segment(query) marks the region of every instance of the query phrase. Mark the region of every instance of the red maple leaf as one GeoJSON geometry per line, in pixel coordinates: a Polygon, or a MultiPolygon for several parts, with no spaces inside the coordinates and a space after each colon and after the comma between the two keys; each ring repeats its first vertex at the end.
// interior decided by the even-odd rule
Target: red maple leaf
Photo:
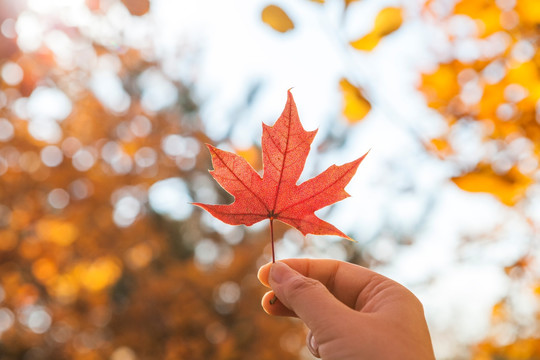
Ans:
{"type": "Polygon", "coordinates": [[[203,208],[225,223],[233,225],[251,225],[265,219],[270,219],[272,239],[272,255],[275,262],[273,246],[273,220],[278,220],[294,227],[304,234],[336,235],[353,240],[333,225],[318,218],[313,212],[350,196],[344,189],[354,174],[367,153],[358,159],[340,166],[333,165],[317,176],[298,185],[297,182],[303,170],[313,140],[317,131],[305,131],[300,123],[295,102],[290,91],[288,91],[288,98],[282,114],[273,126],[263,125],[262,147],[263,157],[263,176],[261,177],[245,159],[236,154],[222,150],[207,144],[211,154],[214,170],[209,172],[219,184],[236,199],[230,205],[213,205],[198,203],[193,204],[203,208]]]}

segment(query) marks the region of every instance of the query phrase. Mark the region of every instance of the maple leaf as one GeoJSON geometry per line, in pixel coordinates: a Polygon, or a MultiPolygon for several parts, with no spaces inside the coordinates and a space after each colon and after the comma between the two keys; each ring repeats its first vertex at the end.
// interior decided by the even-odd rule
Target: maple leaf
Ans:
{"type": "Polygon", "coordinates": [[[214,169],[210,173],[219,184],[236,199],[230,205],[214,205],[195,203],[223,222],[233,225],[251,225],[266,219],[270,219],[272,243],[272,255],[275,262],[273,247],[273,220],[278,220],[294,227],[304,234],[337,235],[350,240],[353,240],[331,224],[317,217],[313,212],[350,196],[344,189],[367,154],[351,162],[339,166],[333,165],[317,176],[300,184],[297,183],[302,172],[313,140],[317,131],[305,131],[300,122],[293,97],[289,89],[286,105],[281,115],[272,127],[263,123],[262,148],[263,156],[263,176],[261,177],[245,159],[236,154],[222,150],[208,144],[214,169]]]}

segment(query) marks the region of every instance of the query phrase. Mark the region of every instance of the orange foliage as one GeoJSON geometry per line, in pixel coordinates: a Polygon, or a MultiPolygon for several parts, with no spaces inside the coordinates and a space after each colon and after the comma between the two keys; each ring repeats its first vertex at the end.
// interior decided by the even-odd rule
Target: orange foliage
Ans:
{"type": "Polygon", "coordinates": [[[504,204],[510,206],[514,205],[523,198],[529,186],[532,182],[530,178],[522,174],[518,169],[514,167],[504,174],[495,173],[490,166],[480,165],[474,171],[466,173],[461,176],[452,178],[453,182],[462,189],[471,192],[482,192],[489,193],[497,197],[504,204]]]}
{"type": "Polygon", "coordinates": [[[450,101],[459,93],[459,87],[455,80],[457,76],[457,70],[454,63],[450,64],[440,64],[438,68],[432,73],[426,73],[422,75],[421,89],[427,100],[429,106],[438,109],[444,106],[448,106],[450,101]]]}
{"type": "MultiPolygon", "coordinates": [[[[496,2],[481,0],[463,1],[456,4],[454,14],[465,15],[479,21],[483,24],[476,40],[482,39],[496,31],[507,33],[505,51],[501,54],[485,55],[481,53],[477,60],[465,62],[457,58],[439,64],[435,71],[423,74],[419,88],[425,96],[428,105],[446,117],[452,132],[452,126],[461,121],[478,121],[486,126],[486,141],[496,140],[500,144],[508,144],[519,138],[529,139],[533,145],[532,155],[537,157],[540,152],[540,126],[537,113],[537,103],[540,98],[540,80],[538,68],[539,60],[534,38],[538,35],[529,28],[528,16],[535,16],[528,1],[518,1],[514,10],[519,16],[519,20],[512,29],[499,26],[500,18],[510,10],[499,8],[496,2]]],[[[495,195],[505,204],[512,205],[522,198],[528,186],[534,182],[529,171],[518,176],[521,180],[511,176],[512,180],[495,180],[501,176],[479,176],[479,171],[473,170],[470,176],[465,175],[464,182],[459,186],[469,191],[480,191],[484,188],[495,195]]],[[[449,43],[457,43],[461,40],[448,35],[449,43]]],[[[483,159],[488,164],[493,159],[483,159]]],[[[430,2],[425,6],[432,6],[434,2],[430,2]]]]}
{"type": "MultiPolygon", "coordinates": [[[[440,1],[433,0],[426,3],[426,16],[439,16],[436,20],[444,24],[453,20],[456,15],[465,16],[473,20],[476,25],[476,32],[462,39],[448,31],[447,39],[451,48],[458,48],[461,41],[470,41],[478,46],[478,55],[464,61],[458,53],[448,52],[433,73],[423,74],[419,88],[426,100],[428,106],[436,110],[445,118],[448,125],[447,132],[432,140],[426,147],[441,158],[459,163],[454,156],[459,149],[453,149],[448,140],[460,125],[474,123],[482,125],[481,142],[485,147],[495,146],[496,151],[487,151],[475,166],[468,165],[465,172],[451,180],[462,189],[471,192],[485,192],[493,195],[502,203],[516,209],[516,213],[531,225],[531,229],[538,228],[534,221],[523,214],[523,205],[528,203],[529,190],[538,184],[538,164],[540,160],[540,124],[538,112],[538,102],[540,98],[540,82],[538,42],[540,15],[538,2],[533,0],[519,0],[512,2],[481,0],[464,0],[457,2],[453,11],[446,16],[435,15],[434,10],[440,1]],[[498,52],[487,51],[481,47],[487,40],[496,42],[500,48],[498,52]],[[505,158],[506,163],[501,167],[500,158],[505,158]],[[515,148],[516,143],[528,145],[515,148]]],[[[539,261],[534,251],[530,251],[515,262],[502,268],[513,284],[505,297],[492,308],[492,327],[485,339],[472,347],[473,360],[540,359],[540,337],[530,335],[538,333],[540,314],[537,309],[525,309],[511,300],[529,296],[538,298],[538,273],[534,270],[539,261]],[[524,310],[535,314],[536,319],[524,319],[524,310]]]]}
{"type": "Polygon", "coordinates": [[[494,33],[497,31],[502,30],[501,21],[501,17],[502,11],[492,0],[480,0],[472,1],[462,0],[457,3],[454,10],[454,14],[465,15],[476,21],[478,32],[481,37],[485,37],[494,33]]]}

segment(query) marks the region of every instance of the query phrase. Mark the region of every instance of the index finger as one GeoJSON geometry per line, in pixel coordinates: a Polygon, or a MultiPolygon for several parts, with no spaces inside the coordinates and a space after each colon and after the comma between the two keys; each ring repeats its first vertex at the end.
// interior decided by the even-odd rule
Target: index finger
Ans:
{"type": "MultiPolygon", "coordinates": [[[[300,259],[297,258],[280,260],[301,274],[319,281],[328,288],[331,293],[343,303],[352,308],[361,308],[367,301],[369,297],[369,289],[374,287],[370,285],[378,284],[384,281],[390,281],[389,279],[381,275],[361,266],[336,260],[328,259],[300,259]]],[[[258,278],[263,285],[270,287],[268,280],[270,269],[273,263],[269,263],[264,265],[259,269],[258,278]]]]}

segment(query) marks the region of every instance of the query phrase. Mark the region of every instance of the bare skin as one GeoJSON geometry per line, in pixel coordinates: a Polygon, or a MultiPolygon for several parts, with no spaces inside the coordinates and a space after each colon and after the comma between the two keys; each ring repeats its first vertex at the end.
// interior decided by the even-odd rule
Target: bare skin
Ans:
{"type": "Polygon", "coordinates": [[[422,305],[418,299],[402,285],[379,274],[360,266],[340,261],[325,259],[287,259],[274,264],[270,263],[260,267],[258,277],[262,284],[272,289],[263,296],[262,305],[267,314],[282,316],[292,316],[301,318],[310,330],[307,341],[309,350],[316,356],[326,360],[431,360],[435,359],[422,305]],[[278,299],[273,304],[269,304],[275,295],[278,299]]]}

